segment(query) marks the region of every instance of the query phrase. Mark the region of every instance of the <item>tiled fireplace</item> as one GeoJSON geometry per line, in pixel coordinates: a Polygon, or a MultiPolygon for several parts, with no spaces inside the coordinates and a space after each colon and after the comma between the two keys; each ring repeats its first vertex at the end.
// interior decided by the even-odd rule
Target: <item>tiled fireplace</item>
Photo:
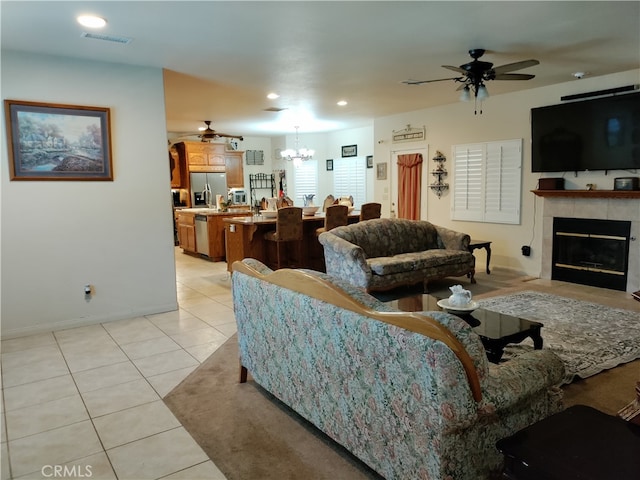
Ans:
{"type": "MultiPolygon", "coordinates": [[[[568,219],[611,220],[617,221],[630,222],[630,235],[626,281],[626,286],[608,287],[632,292],[640,290],[640,194],[626,198],[608,198],[603,194],[597,196],[590,192],[584,192],[584,195],[567,193],[544,193],[540,191],[535,192],[543,198],[543,233],[541,278],[553,279],[553,268],[554,222],[561,218],[568,219]]],[[[561,278],[566,281],[572,281],[568,278],[561,278]]],[[[592,222],[605,224],[607,222],[592,222]]],[[[581,284],[583,278],[579,278],[581,284]]],[[[615,196],[613,191],[611,197],[615,196]]]]}

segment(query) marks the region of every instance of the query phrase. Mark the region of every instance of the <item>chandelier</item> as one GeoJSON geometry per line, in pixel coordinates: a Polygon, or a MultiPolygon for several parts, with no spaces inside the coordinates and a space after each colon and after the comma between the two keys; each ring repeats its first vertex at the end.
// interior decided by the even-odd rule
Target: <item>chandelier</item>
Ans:
{"type": "Polygon", "coordinates": [[[295,128],[296,132],[295,145],[295,149],[287,149],[281,152],[282,158],[288,161],[293,161],[295,166],[301,165],[303,161],[311,160],[313,157],[314,151],[306,148],[299,148],[299,144],[298,131],[299,127],[297,125],[295,128]]]}

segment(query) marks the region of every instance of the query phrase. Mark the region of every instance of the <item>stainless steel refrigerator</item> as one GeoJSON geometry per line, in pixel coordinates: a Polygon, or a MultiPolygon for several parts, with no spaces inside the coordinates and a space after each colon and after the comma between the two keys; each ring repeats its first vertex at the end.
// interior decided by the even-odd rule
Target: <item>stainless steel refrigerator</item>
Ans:
{"type": "Polygon", "coordinates": [[[216,202],[216,195],[222,195],[225,200],[228,198],[228,190],[226,184],[226,173],[191,173],[190,176],[192,206],[197,207],[207,206],[207,204],[215,206],[216,202]],[[210,198],[204,198],[209,196],[204,194],[205,191],[210,191],[210,198]]]}

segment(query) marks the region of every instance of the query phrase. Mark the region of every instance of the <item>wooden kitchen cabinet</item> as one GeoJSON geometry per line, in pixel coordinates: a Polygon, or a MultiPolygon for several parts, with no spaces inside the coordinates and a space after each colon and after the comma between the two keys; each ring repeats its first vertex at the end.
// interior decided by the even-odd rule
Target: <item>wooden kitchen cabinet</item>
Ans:
{"type": "Polygon", "coordinates": [[[179,247],[188,252],[196,253],[195,217],[195,214],[183,213],[178,213],[178,231],[179,247]]]}
{"type": "Polygon", "coordinates": [[[225,155],[226,176],[227,188],[244,188],[243,158],[243,151],[228,151],[225,155]]]}
{"type": "Polygon", "coordinates": [[[243,151],[226,150],[226,144],[222,143],[192,142],[178,142],[172,147],[177,154],[178,162],[173,162],[182,166],[182,172],[181,185],[174,187],[172,174],[172,188],[183,188],[190,189],[188,172],[226,172],[227,188],[244,188],[243,151]]]}
{"type": "Polygon", "coordinates": [[[169,158],[171,174],[171,188],[186,188],[187,184],[187,166],[185,157],[179,155],[178,150],[174,145],[169,150],[169,158]]]}
{"type": "Polygon", "coordinates": [[[225,260],[226,256],[225,227],[224,218],[252,216],[251,212],[247,211],[242,213],[221,213],[214,215],[208,216],[208,230],[210,259],[213,261],[220,261],[225,260]]]}
{"type": "Polygon", "coordinates": [[[189,171],[212,172],[221,172],[225,171],[225,156],[226,148],[225,144],[218,143],[196,142],[181,142],[175,145],[182,157],[186,159],[189,171]]]}

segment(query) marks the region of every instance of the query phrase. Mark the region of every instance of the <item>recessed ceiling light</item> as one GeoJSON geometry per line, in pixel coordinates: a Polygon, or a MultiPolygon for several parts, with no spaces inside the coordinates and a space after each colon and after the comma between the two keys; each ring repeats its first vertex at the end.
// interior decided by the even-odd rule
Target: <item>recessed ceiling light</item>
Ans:
{"type": "Polygon", "coordinates": [[[266,96],[268,97],[266,98],[273,99],[271,100],[279,98],[279,95],[276,93],[270,93],[266,96]]]}
{"type": "Polygon", "coordinates": [[[89,28],[100,28],[104,27],[107,23],[105,19],[97,16],[91,15],[82,15],[77,17],[77,21],[82,25],[89,28]]]}
{"type": "Polygon", "coordinates": [[[345,106],[349,103],[348,102],[344,100],[341,100],[337,102],[337,105],[341,106],[345,106]]]}

